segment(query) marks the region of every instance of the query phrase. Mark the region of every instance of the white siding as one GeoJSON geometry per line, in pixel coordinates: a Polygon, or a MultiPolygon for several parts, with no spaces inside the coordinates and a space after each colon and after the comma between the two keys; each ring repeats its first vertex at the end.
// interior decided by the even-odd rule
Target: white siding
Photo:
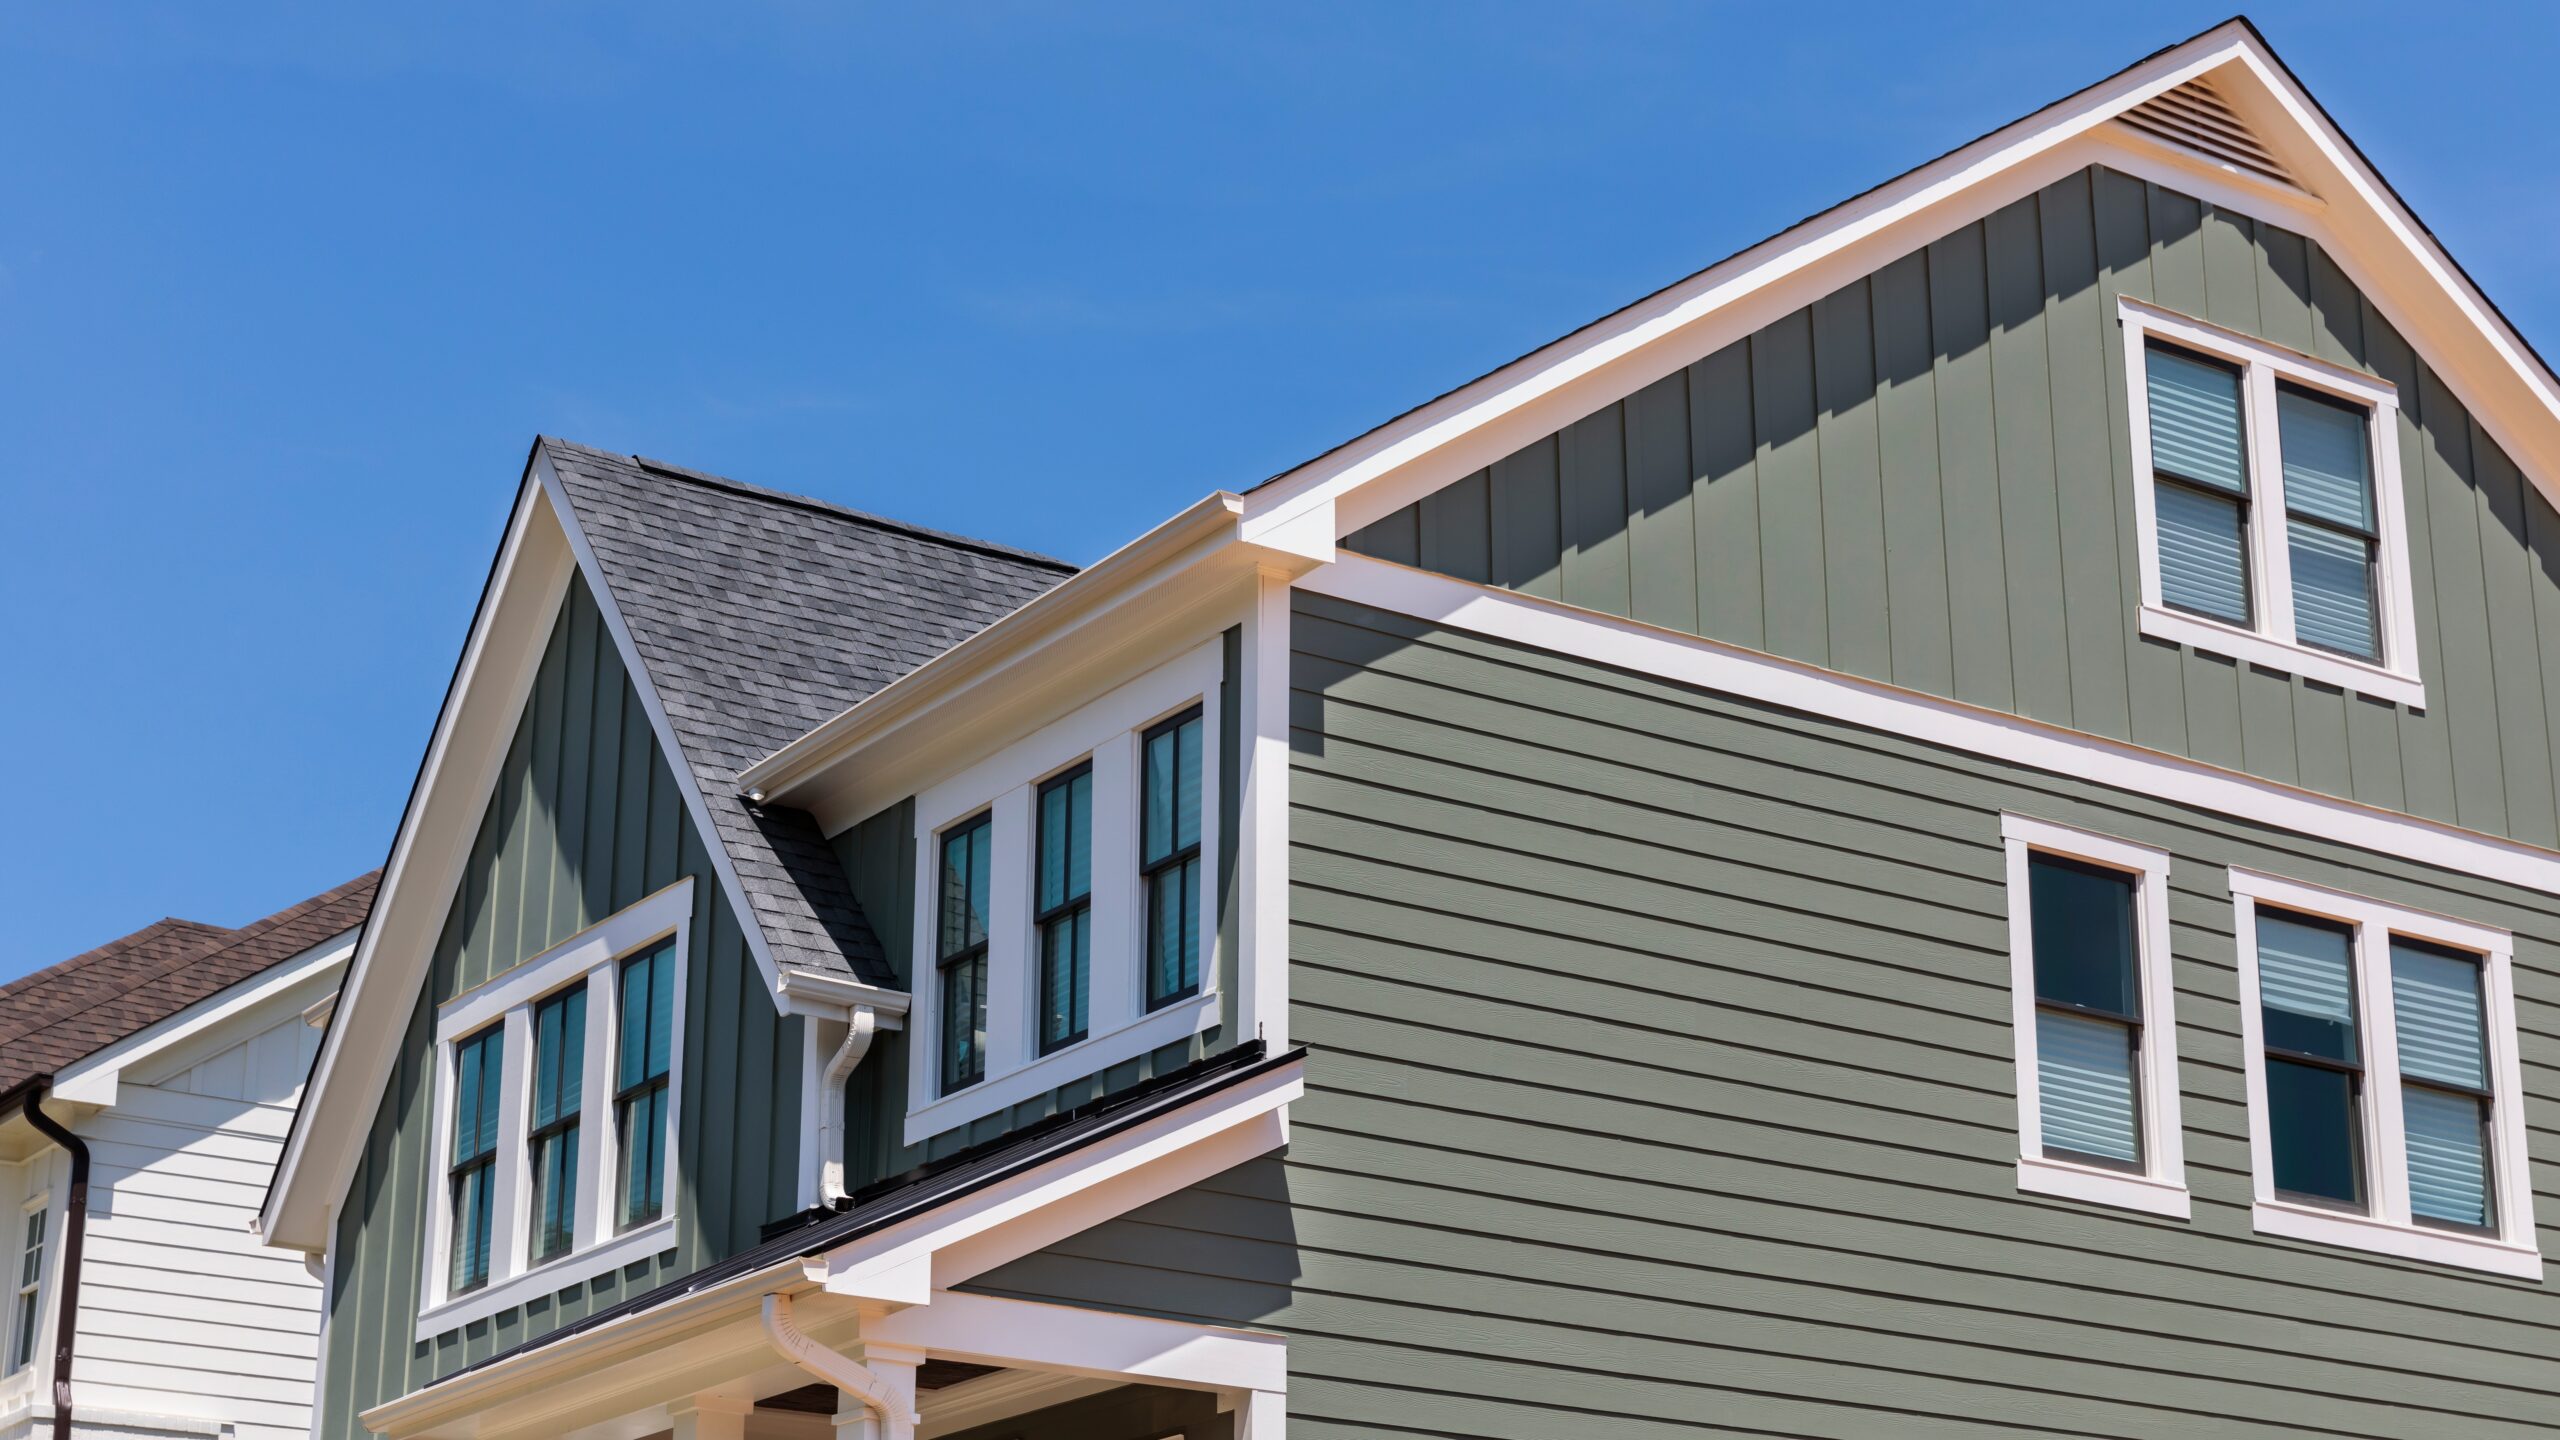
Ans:
{"type": "Polygon", "coordinates": [[[318,1034],[289,1012],[246,1039],[145,1084],[126,1074],[114,1105],[78,1126],[93,1155],[92,1202],[74,1376],[78,1408],[227,1423],[242,1440],[303,1440],[309,1431],[321,1293],[299,1257],[262,1247],[250,1227],[287,1130],[318,1034]]]}

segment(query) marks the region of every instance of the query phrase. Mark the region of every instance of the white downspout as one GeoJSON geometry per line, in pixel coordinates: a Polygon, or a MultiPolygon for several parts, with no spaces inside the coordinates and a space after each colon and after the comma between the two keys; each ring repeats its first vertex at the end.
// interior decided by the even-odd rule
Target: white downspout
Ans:
{"type": "Polygon", "coordinates": [[[820,1083],[818,1150],[820,1158],[819,1205],[829,1207],[846,1198],[847,1136],[845,1087],[848,1077],[863,1059],[875,1036],[878,1020],[873,1007],[865,1005],[852,1007],[846,1036],[822,1072],[820,1083]]]}
{"type": "Polygon", "coordinates": [[[778,1354],[813,1377],[857,1399],[877,1416],[879,1440],[912,1440],[918,1419],[913,1409],[912,1366],[905,1367],[902,1386],[848,1356],[818,1344],[795,1326],[792,1297],[769,1293],[762,1298],[762,1320],[767,1341],[778,1354]]]}

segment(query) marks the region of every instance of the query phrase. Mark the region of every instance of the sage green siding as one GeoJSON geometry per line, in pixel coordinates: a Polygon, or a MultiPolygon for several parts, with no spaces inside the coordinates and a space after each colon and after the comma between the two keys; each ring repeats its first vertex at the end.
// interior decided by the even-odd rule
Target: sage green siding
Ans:
{"type": "Polygon", "coordinates": [[[491,800],[338,1224],[321,1434],[343,1440],[365,1436],[360,1411],[756,1242],[760,1226],[797,1208],[801,1022],[778,1016],[617,652],[583,583],[572,580],[491,800]],[[680,1132],[672,1184],[679,1220],[675,1247],[643,1263],[425,1341],[414,1339],[429,1187],[443,1180],[432,1146],[432,1021],[437,1006],[686,875],[696,886],[686,977],[680,1132]]]}
{"type": "MultiPolygon", "coordinates": [[[[1222,1023],[1214,1029],[1067,1083],[1028,1101],[909,1146],[902,1143],[908,1091],[910,1036],[904,1031],[884,1032],[847,1083],[849,1146],[847,1180],[854,1189],[988,1141],[1222,1051],[1233,1043],[1236,1014],[1236,843],[1240,812],[1240,702],[1237,683],[1242,632],[1231,628],[1222,638],[1225,682],[1212,733],[1219,748],[1221,845],[1215,882],[1222,897],[1218,952],[1222,1023]]],[[[915,856],[913,799],[909,797],[837,834],[830,842],[860,906],[871,921],[902,987],[933,983],[934,977],[913,978],[915,856]]]]}
{"type": "Polygon", "coordinates": [[[1788,656],[2540,845],[2560,844],[2553,755],[2560,721],[2560,517],[2321,248],[2295,233],[2096,167],[2016,202],[1349,538],[1351,549],[1788,656]],[[2425,711],[2407,709],[2142,637],[2119,295],[2130,295],[2382,377],[2397,386],[2425,711]]]}
{"type": "Polygon", "coordinates": [[[2560,902],[2539,894],[1922,744],[1301,595],[1293,637],[1292,1018],[1310,1075],[1288,1148],[981,1277],[984,1291],[1272,1328],[1290,1337],[1293,1438],[1395,1433],[1665,1437],[1699,1433],[1950,1440],[1991,1435],[2521,1437],[2560,1425],[2560,1317],[2545,1286],[2252,1234],[2228,865],[2241,864],[2512,929],[2544,1244],[2560,1162],[2560,902]],[[2001,811],[2020,811],[2167,849],[2191,1222],[2019,1193],[2001,811]]]}

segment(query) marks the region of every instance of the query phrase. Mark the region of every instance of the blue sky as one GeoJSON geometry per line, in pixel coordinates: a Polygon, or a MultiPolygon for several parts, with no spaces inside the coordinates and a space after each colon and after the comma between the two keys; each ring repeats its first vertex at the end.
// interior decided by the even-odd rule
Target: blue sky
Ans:
{"type": "MultiPolygon", "coordinates": [[[[1470,5],[228,5],[8,6],[0,18],[0,744],[13,763],[0,812],[0,980],[170,915],[239,924],[381,863],[534,433],[659,457],[1087,561],[1213,488],[1244,486],[1807,215],[2226,17],[2226,9],[2166,1],[2143,6],[1470,5]]],[[[2275,44],[2531,340],[2560,353],[2557,12],[2540,5],[2321,4],[2254,11],[2275,44]]]]}

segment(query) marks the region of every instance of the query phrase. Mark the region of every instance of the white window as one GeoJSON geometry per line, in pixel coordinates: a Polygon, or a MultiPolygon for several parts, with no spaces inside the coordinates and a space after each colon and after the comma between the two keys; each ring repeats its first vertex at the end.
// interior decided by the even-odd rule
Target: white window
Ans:
{"type": "Polygon", "coordinates": [[[2399,470],[2395,389],[2373,378],[2128,299],[2120,301],[2128,378],[2142,582],[2141,633],[2407,705],[2423,706],[2399,470]]]}
{"type": "Polygon", "coordinates": [[[1056,721],[918,796],[915,809],[917,859],[907,1144],[922,1140],[1218,1024],[1216,971],[1219,757],[1215,742],[1223,648],[1213,640],[1056,721]]]}
{"type": "Polygon", "coordinates": [[[2532,1278],[2540,1275],[2510,977],[2512,942],[2508,933],[2236,868],[2232,873],[2257,1231],[2532,1278]]]}
{"type": "Polygon", "coordinates": [[[25,1369],[34,1361],[43,1326],[41,1295],[49,1220],[48,1198],[40,1196],[27,1204],[22,1214],[7,1335],[7,1374],[15,1374],[25,1369]]]}
{"type": "Polygon", "coordinates": [[[2016,815],[2004,815],[2020,1141],[2019,1188],[2183,1218],[2190,1212],[2183,1166],[2174,998],[2166,905],[2169,857],[2160,850],[2016,815]]]}
{"type": "Polygon", "coordinates": [[[685,971],[694,883],[687,877],[440,1007],[437,1022],[434,1169],[418,1335],[424,1339],[673,1247],[678,1189],[668,1171],[676,1148],[685,971]]]}

